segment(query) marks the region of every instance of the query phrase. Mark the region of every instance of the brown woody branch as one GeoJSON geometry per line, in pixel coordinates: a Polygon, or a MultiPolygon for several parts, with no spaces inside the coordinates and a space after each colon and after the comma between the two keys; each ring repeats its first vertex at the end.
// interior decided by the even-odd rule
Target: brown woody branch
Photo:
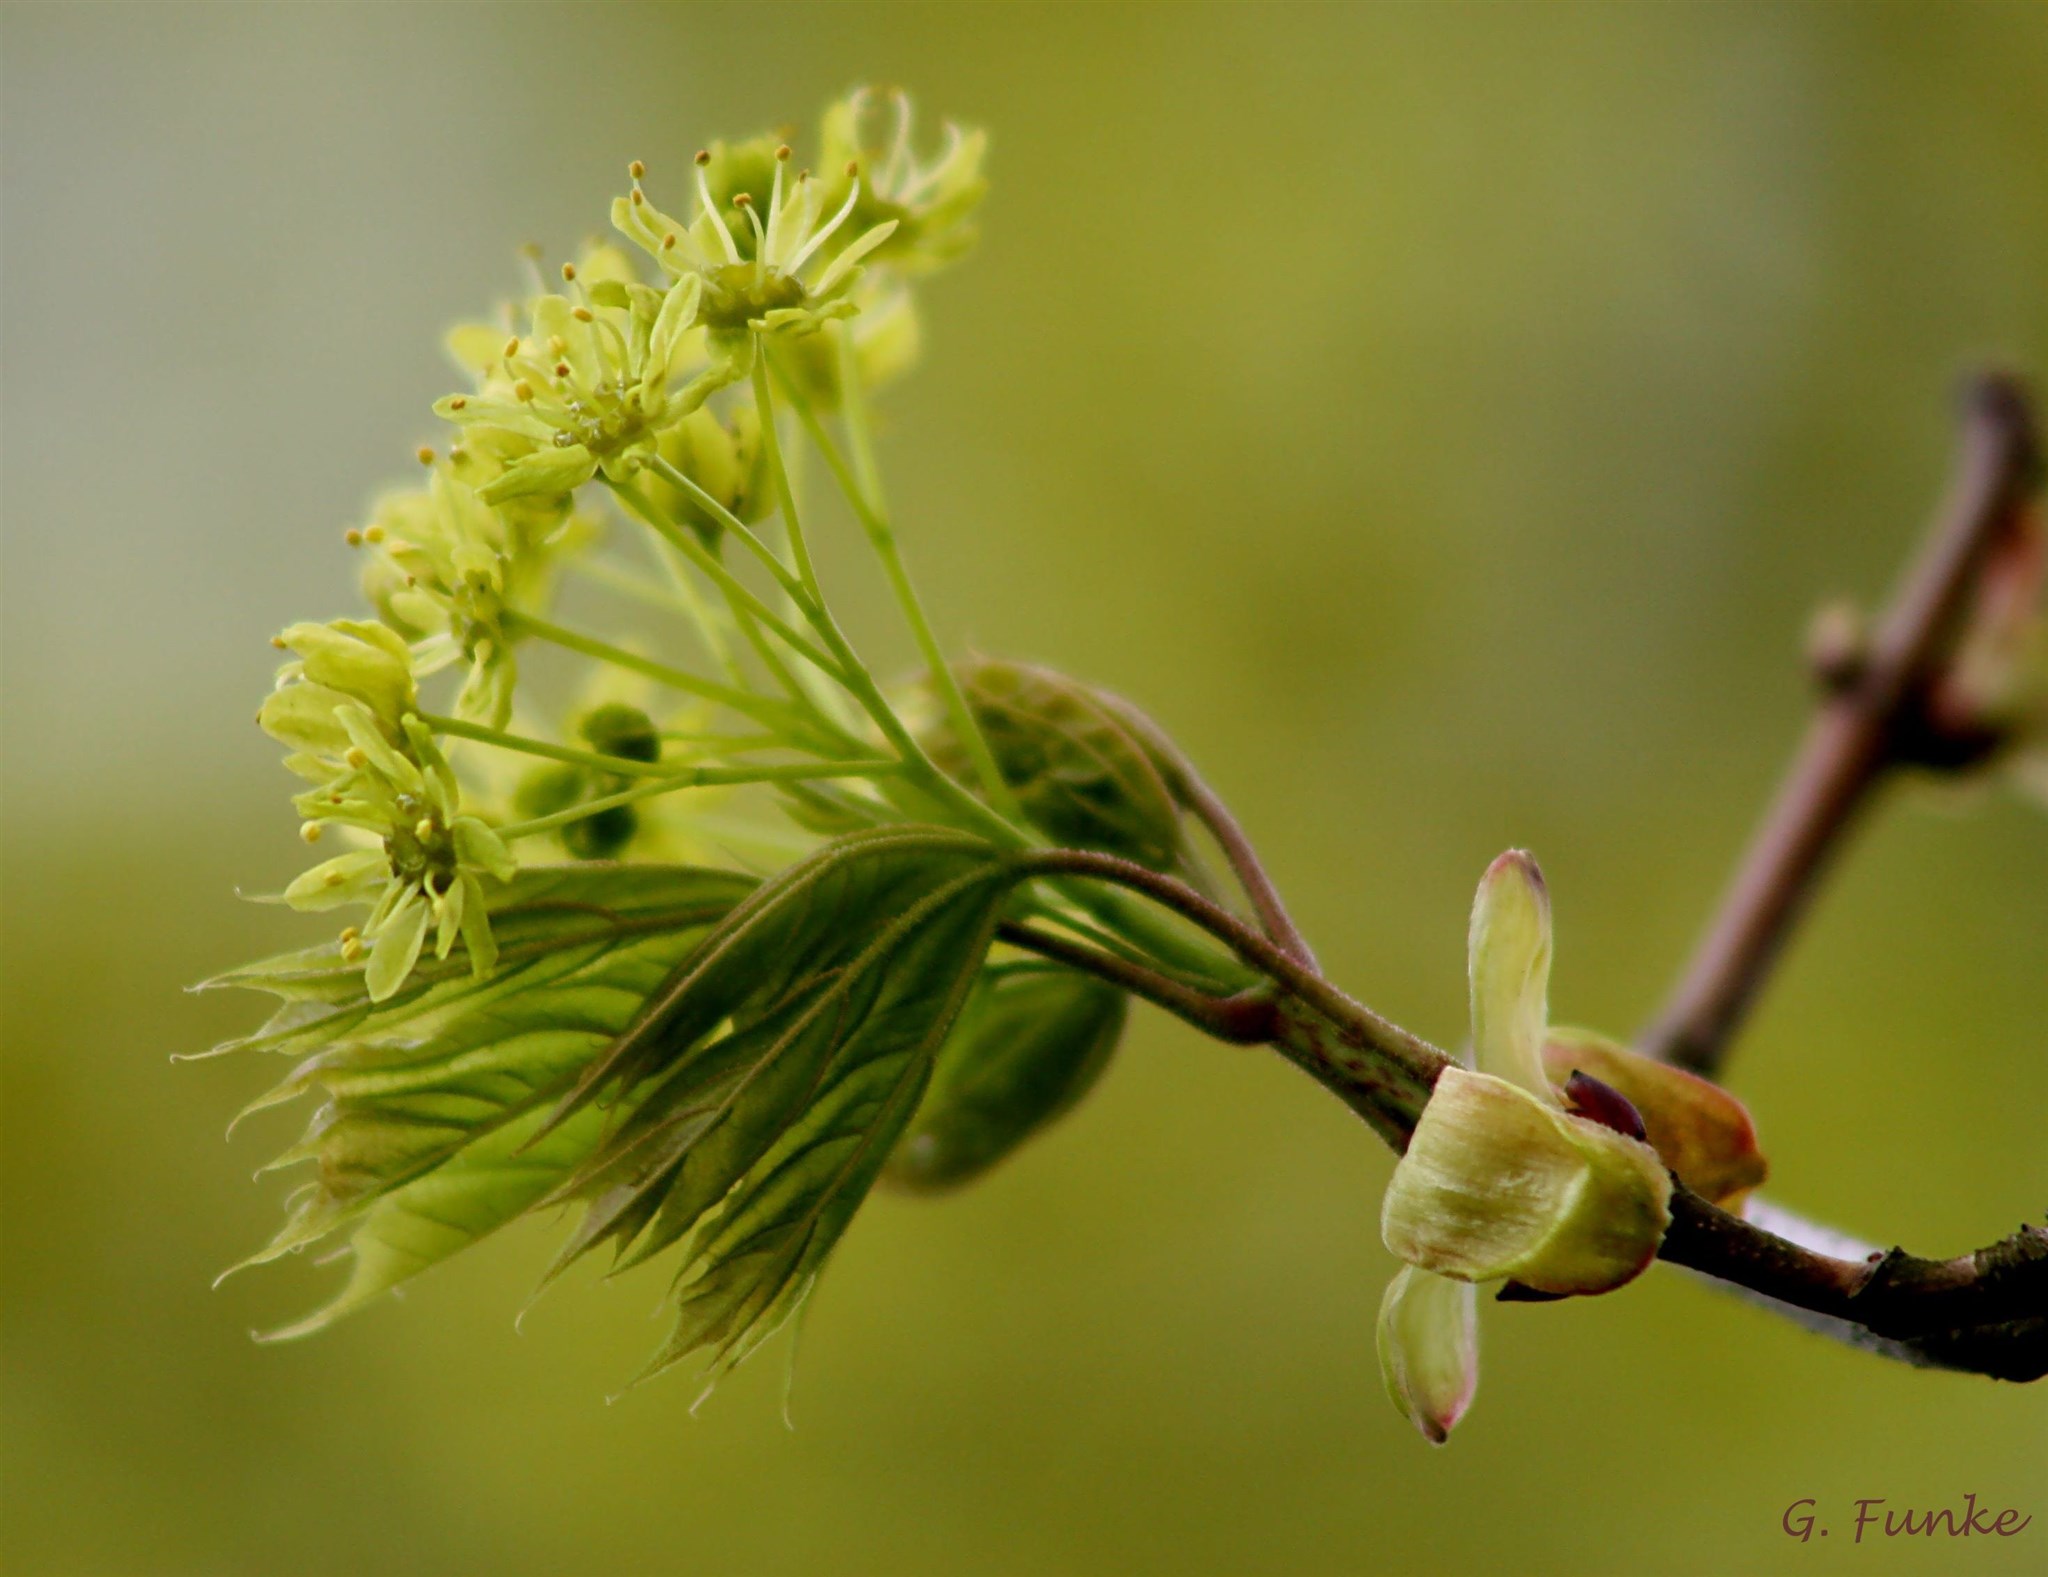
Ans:
{"type": "Polygon", "coordinates": [[[1639,1050],[1710,1076],[1717,1071],[1746,1010],[1751,1005],[1830,860],[1879,784],[1908,764],[1958,768],[1974,763],[2002,742],[1990,732],[1945,738],[1930,704],[1932,689],[1984,560],[2026,506],[2041,474],[2041,445],[2027,390],[2011,376],[1984,375],[1968,385],[1956,476],[1919,557],[1879,623],[1868,652],[1839,670],[1717,914],[1656,1023],[1638,1042],[1639,1050]]]}

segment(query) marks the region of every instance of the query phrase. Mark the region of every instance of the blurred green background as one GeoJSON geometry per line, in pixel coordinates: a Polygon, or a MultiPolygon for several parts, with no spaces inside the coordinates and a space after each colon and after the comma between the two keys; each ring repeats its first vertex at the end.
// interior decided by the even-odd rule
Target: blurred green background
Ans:
{"type": "MultiPolygon", "coordinates": [[[[928,364],[890,403],[887,463],[914,560],[949,638],[1048,660],[1141,698],[1179,735],[1253,828],[1337,980],[1427,1035],[1460,1036],[1464,915],[1477,874],[1509,842],[1538,851],[1558,899],[1558,1015],[1626,1031],[1647,1016],[1707,910],[1802,720],[1798,632],[1822,594],[1880,595],[1941,485],[1955,377],[1982,356],[2048,372],[2048,12],[2036,4],[1797,6],[9,6],[0,20],[4,64],[5,876],[4,1563],[14,1573],[1667,1573],[2039,1570],[2048,1541],[2048,1392],[1892,1367],[1821,1342],[1663,1269],[1614,1299],[1489,1311],[1480,1402],[1448,1450],[1426,1449],[1382,1397],[1370,1331],[1389,1263],[1375,1225],[1389,1158],[1336,1104],[1267,1054],[1217,1048],[1148,1013],[1100,1096],[979,1191],[939,1204],[881,1198],[859,1220],[812,1310],[790,1433],[777,1346],[691,1419],[680,1378],[604,1405],[656,1340],[660,1275],[566,1286],[511,1328],[552,1237],[522,1228],[317,1341],[262,1349],[246,1333],[309,1307],[332,1275],[301,1263],[207,1285],[270,1230],[284,1184],[247,1175],[294,1130],[289,1118],[220,1131],[274,1068],[166,1060],[248,1026],[262,1006],[177,988],[305,933],[232,891],[273,889],[303,862],[274,748],[248,723],[282,622],[352,609],[340,529],[431,430],[443,325],[518,289],[517,241],[563,250],[600,222],[630,156],[673,172],[703,139],[796,121],[858,79],[906,83],[926,109],[991,126],[996,184],[981,255],[928,292],[928,364]],[[2037,1518],[2014,1540],[1850,1545],[1850,1500],[1942,1505],[1969,1491],[2037,1518]],[[1836,1534],[1800,1547],[1778,1525],[1795,1497],[1817,1497],[1836,1534]]],[[[1957,1252],[2041,1209],[2048,1164],[2048,817],[2003,803],[1961,819],[1897,805],[1873,824],[1796,947],[1731,1071],[1766,1135],[1782,1199],[1884,1241],[1957,1252]]],[[[869,575],[843,543],[827,560],[869,649],[907,660],[869,575]]]]}

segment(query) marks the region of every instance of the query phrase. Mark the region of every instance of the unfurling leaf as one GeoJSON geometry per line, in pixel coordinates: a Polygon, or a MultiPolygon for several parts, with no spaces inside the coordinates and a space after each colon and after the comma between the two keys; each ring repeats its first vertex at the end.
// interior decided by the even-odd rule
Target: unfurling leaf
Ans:
{"type": "Polygon", "coordinates": [[[461,958],[427,963],[395,997],[372,1004],[361,973],[334,944],[266,961],[208,983],[269,990],[287,1002],[262,1030],[231,1047],[311,1054],[251,1111],[318,1090],[327,1096],[299,1143],[272,1165],[316,1162],[317,1171],[278,1236],[250,1262],[268,1261],[352,1225],[353,1275],[333,1303],[279,1335],[315,1330],[517,1217],[559,1184],[589,1152],[603,1126],[594,1114],[526,1147],[551,1107],[613,1040],[680,958],[754,886],[748,877],[689,867],[590,865],[523,869],[502,893],[491,920],[499,941],[498,968],[480,981],[461,958]]]}
{"type": "Polygon", "coordinates": [[[1124,1028],[1128,999],[1117,987],[1069,971],[1029,966],[986,969],[939,1054],[929,1087],[910,1126],[889,1160],[885,1180],[907,1189],[923,1191],[954,1187],[982,1174],[1081,1100],[1106,1068],[1124,1028]]]}
{"type": "Polygon", "coordinates": [[[694,1233],[679,1280],[677,1326],[646,1372],[651,1374],[705,1348],[714,1382],[796,1310],[917,1107],[937,1053],[980,971],[1017,869],[1001,849],[959,832],[911,827],[845,837],[766,883],[708,936],[550,1120],[569,1126],[607,1099],[625,1113],[557,1198],[587,1198],[588,1212],[557,1267],[601,1243],[613,1244],[621,1266],[642,1261],[694,1233]]]}
{"type": "MultiPolygon", "coordinates": [[[[956,668],[965,698],[1003,777],[1032,823],[1064,844],[1121,855],[1157,870],[1173,869],[1184,853],[1179,806],[1166,773],[1128,718],[1123,704],[1055,671],[1008,661],[980,660],[956,668]]],[[[943,735],[933,741],[934,758],[963,779],[971,775],[958,743],[943,735]]]]}

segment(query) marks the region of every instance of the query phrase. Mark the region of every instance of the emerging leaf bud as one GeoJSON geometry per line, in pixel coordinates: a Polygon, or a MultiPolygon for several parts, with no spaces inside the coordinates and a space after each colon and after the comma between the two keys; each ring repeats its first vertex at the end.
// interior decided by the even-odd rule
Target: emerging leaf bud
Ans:
{"type": "MultiPolygon", "coordinates": [[[[1165,772],[1129,721],[1123,704],[1053,670],[993,659],[966,662],[955,669],[968,704],[1003,777],[1032,823],[1062,843],[1120,855],[1157,870],[1173,869],[1182,855],[1181,811],[1165,772]]],[[[972,777],[964,750],[949,732],[930,740],[935,760],[956,777],[972,777]]]]}
{"type": "Polygon", "coordinates": [[[1502,1079],[1453,1067],[1444,1071],[1388,1187],[1383,1206],[1382,1233],[1388,1248],[1411,1265],[1470,1282],[1509,1277],[1542,1291],[1577,1294],[1605,1292],[1626,1283],[1648,1266],[1669,1223],[1670,1177],[1651,1147],[1572,1115],[1502,1079]]]}

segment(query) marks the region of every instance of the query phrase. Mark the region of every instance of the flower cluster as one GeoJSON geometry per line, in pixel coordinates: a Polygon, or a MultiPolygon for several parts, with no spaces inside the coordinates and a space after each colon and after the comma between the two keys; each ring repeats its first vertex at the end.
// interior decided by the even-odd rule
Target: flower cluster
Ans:
{"type": "Polygon", "coordinates": [[[508,880],[517,866],[502,840],[478,818],[462,813],[460,791],[451,767],[419,714],[410,650],[402,638],[378,622],[344,621],[293,624],[276,639],[297,658],[280,669],[277,686],[258,714],[265,731],[293,750],[285,765],[314,786],[295,797],[306,842],[319,843],[331,826],[373,841],[303,872],[284,892],[285,902],[304,911],[368,904],[370,916],[341,933],[344,956],[366,958],[366,986],[373,1002],[390,998],[409,977],[432,932],[436,957],[447,958],[459,936],[476,974],[487,974],[496,962],[483,879],[508,880]]]}
{"type": "MultiPolygon", "coordinates": [[[[504,841],[476,811],[479,796],[527,818],[507,834],[549,834],[579,858],[617,855],[640,836],[655,786],[646,741],[597,740],[571,716],[559,742],[507,733],[520,709],[520,644],[540,640],[567,647],[611,672],[673,685],[678,671],[640,655],[637,644],[575,633],[542,617],[559,571],[568,563],[644,602],[665,603],[693,619],[723,678],[680,684],[698,706],[709,693],[768,734],[739,739],[707,718],[698,759],[717,769],[706,786],[803,766],[718,755],[725,744],[787,752],[852,741],[839,716],[800,696],[794,713],[775,653],[756,651],[774,684],[758,698],[730,638],[789,629],[723,570],[721,537],[734,525],[760,526],[788,493],[764,392],[771,368],[800,410],[858,412],[849,384],[872,390],[910,365],[920,338],[910,283],[964,254],[983,192],[983,138],[951,128],[931,159],[913,150],[907,100],[859,91],[827,112],[818,145],[825,168],[815,176],[779,138],[715,144],[696,156],[690,216],[670,217],[651,202],[639,161],[611,214],[621,240],[588,242],[496,323],[463,324],[447,340],[469,383],[433,407],[459,434],[444,448],[423,447],[424,481],[383,495],[347,539],[367,553],[362,583],[378,621],[293,625],[279,641],[297,654],[262,711],[263,726],[293,750],[287,764],[313,786],[297,798],[308,842],[335,826],[365,844],[304,874],[284,896],[301,909],[364,903],[370,916],[343,934],[379,1001],[398,989],[429,945],[444,958],[461,939],[479,972],[492,966],[485,882],[513,869],[504,841]],[[584,484],[604,480],[664,538],[666,586],[630,563],[583,558],[605,518],[584,484]],[[517,776],[472,763],[470,809],[436,735],[450,731],[556,765],[517,776]],[[462,675],[445,719],[421,711],[416,685],[448,670],[462,675]],[[692,533],[704,549],[696,564],[732,606],[711,608],[682,576],[692,533]]],[[[833,789],[791,790],[819,801],[833,789]]]]}

